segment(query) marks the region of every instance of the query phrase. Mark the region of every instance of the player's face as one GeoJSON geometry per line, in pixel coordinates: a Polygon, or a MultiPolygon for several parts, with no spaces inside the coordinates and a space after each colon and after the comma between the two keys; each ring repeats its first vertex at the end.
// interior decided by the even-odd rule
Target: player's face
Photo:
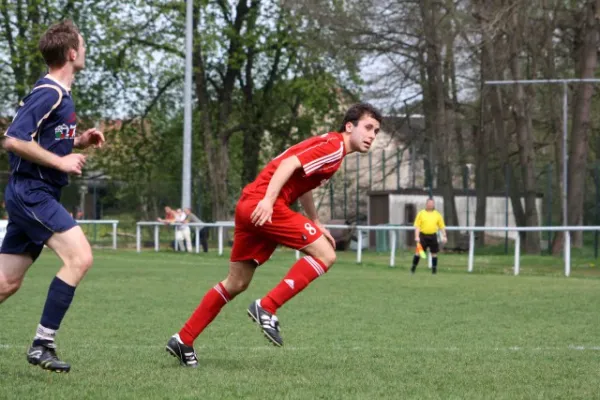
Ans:
{"type": "Polygon", "coordinates": [[[432,200],[428,200],[426,203],[426,210],[430,211],[434,210],[435,206],[434,201],[432,200]]]}
{"type": "Polygon", "coordinates": [[[346,124],[346,130],[350,132],[350,142],[353,150],[363,153],[368,152],[380,129],[380,123],[370,115],[364,115],[358,122],[357,126],[355,126],[351,123],[346,124]]]}
{"type": "Polygon", "coordinates": [[[83,69],[85,66],[85,55],[86,51],[85,44],[83,37],[79,34],[79,46],[76,52],[75,57],[73,64],[75,71],[79,71],[83,69]]]}

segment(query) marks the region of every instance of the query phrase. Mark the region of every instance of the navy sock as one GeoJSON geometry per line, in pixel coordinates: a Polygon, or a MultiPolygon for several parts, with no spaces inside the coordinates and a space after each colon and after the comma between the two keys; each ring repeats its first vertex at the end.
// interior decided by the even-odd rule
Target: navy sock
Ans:
{"type": "Polygon", "coordinates": [[[432,272],[435,273],[437,272],[437,264],[438,258],[436,257],[432,257],[432,272]]]}
{"type": "Polygon", "coordinates": [[[45,305],[43,311],[40,323],[37,330],[34,342],[39,341],[53,341],[56,330],[58,330],[63,319],[72,301],[76,287],[70,286],[59,278],[55,277],[50,285],[45,305]]]}

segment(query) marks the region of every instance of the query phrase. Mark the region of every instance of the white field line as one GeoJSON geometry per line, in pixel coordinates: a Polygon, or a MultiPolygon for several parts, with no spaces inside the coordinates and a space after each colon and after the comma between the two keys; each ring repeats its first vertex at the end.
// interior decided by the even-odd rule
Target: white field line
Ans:
{"type": "MultiPolygon", "coordinates": [[[[372,347],[348,346],[350,347],[336,346],[327,346],[323,347],[307,346],[285,346],[282,348],[277,348],[266,344],[262,346],[195,346],[195,350],[218,351],[228,351],[226,350],[255,352],[264,351],[304,351],[308,352],[313,351],[335,351],[358,352],[362,351],[411,352],[456,352],[465,353],[477,351],[494,352],[531,352],[566,351],[591,351],[595,352],[600,351],[600,346],[593,346],[571,345],[559,347],[524,347],[520,346],[500,347],[478,347],[474,346],[468,347],[395,347],[391,346],[381,347],[380,346],[372,347]]],[[[96,347],[116,349],[135,349],[140,350],[159,349],[164,349],[164,345],[120,345],[96,343],[86,343],[86,347],[96,347]]],[[[19,345],[15,344],[0,343],[0,350],[22,349],[26,350],[28,344],[19,345]]]]}

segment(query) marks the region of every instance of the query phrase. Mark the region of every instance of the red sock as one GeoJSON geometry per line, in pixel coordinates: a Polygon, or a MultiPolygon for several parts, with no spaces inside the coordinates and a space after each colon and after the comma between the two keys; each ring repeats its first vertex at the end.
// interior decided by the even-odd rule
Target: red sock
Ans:
{"type": "Polygon", "coordinates": [[[280,307],[305,288],[308,284],[319,276],[327,272],[327,267],[319,259],[307,256],[298,260],[292,267],[282,281],[263,298],[261,300],[261,307],[274,315],[277,310],[280,307]]]}
{"type": "Polygon", "coordinates": [[[199,335],[212,321],[219,313],[223,306],[230,301],[231,297],[225,288],[222,283],[218,283],[206,293],[199,305],[180,331],[179,335],[183,343],[189,346],[192,346],[194,341],[199,335]]]}

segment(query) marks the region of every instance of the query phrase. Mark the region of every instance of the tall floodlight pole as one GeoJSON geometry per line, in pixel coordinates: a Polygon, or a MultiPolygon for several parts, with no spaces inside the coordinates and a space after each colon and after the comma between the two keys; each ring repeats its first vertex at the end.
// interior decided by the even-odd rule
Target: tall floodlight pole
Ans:
{"type": "Polygon", "coordinates": [[[192,97],[191,93],[192,85],[192,41],[193,29],[192,24],[193,4],[193,0],[186,0],[186,26],[185,49],[186,54],[185,59],[184,107],[184,121],[183,144],[182,186],[182,200],[181,204],[182,208],[186,208],[191,207],[191,173],[192,145],[192,97]]]}
{"type": "MultiPolygon", "coordinates": [[[[600,83],[600,79],[549,79],[545,80],[541,79],[539,80],[512,80],[490,81],[485,81],[485,85],[504,85],[527,84],[561,84],[563,87],[563,150],[562,154],[563,162],[562,214],[564,227],[568,226],[567,200],[568,190],[568,179],[567,175],[568,171],[568,141],[568,83],[600,83]]],[[[570,233],[565,229],[564,251],[565,271],[566,276],[570,276],[570,233]]]]}

